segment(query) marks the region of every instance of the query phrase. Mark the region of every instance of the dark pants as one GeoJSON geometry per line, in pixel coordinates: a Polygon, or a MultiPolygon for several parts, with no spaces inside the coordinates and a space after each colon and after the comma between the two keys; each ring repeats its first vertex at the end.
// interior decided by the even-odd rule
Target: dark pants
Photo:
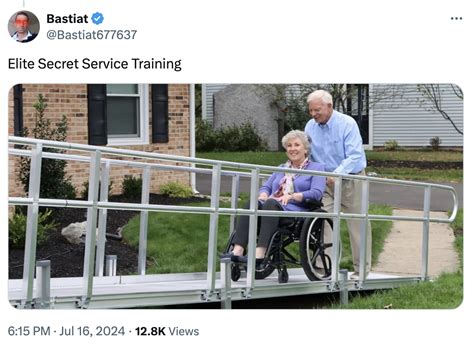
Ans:
{"type": "MultiPolygon", "coordinates": [[[[275,217],[263,216],[259,217],[260,229],[257,242],[257,247],[268,247],[272,236],[278,227],[280,217],[274,216],[275,217]]],[[[248,243],[249,235],[249,216],[245,215],[239,217],[237,223],[236,232],[232,241],[233,244],[237,244],[246,247],[248,243]]],[[[259,201],[258,209],[262,210],[283,211],[281,204],[277,201],[273,199],[268,199],[262,205],[259,201]]],[[[248,203],[244,208],[249,209],[251,203],[248,203]]]]}

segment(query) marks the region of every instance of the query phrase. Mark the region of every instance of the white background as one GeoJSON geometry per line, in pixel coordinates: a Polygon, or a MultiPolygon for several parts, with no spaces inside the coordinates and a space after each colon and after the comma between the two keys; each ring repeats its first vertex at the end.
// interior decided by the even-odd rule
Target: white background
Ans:
{"type": "MultiPolygon", "coordinates": [[[[473,78],[472,21],[473,11],[468,7],[469,1],[304,1],[256,1],[195,1],[173,0],[146,1],[88,0],[75,1],[29,0],[1,1],[0,23],[4,22],[4,31],[0,31],[1,49],[1,127],[4,151],[0,153],[0,161],[2,166],[0,211],[3,236],[0,246],[0,275],[1,347],[29,345],[56,348],[66,345],[76,347],[122,346],[217,348],[230,346],[293,348],[297,346],[314,347],[334,347],[400,348],[405,346],[466,347],[465,343],[472,343],[470,332],[473,306],[471,221],[467,218],[465,224],[464,301],[459,308],[452,310],[381,310],[359,311],[311,310],[208,310],[21,311],[13,309],[7,301],[8,254],[7,231],[7,137],[8,130],[7,105],[9,88],[18,83],[290,83],[456,83],[463,89],[465,108],[465,192],[470,193],[470,161],[474,82],[473,78]],[[68,325],[124,325],[131,329],[140,326],[179,326],[183,328],[199,328],[200,336],[196,338],[126,336],[122,338],[71,338],[59,339],[32,337],[8,337],[8,326],[41,325],[54,327],[68,325]],[[182,72],[170,71],[46,71],[8,70],[9,57],[61,59],[152,58],[182,59],[182,72]],[[49,41],[45,35],[49,28],[69,30],[88,29],[138,29],[137,39],[133,41],[49,41]],[[13,13],[22,9],[34,12],[42,23],[39,37],[27,44],[18,44],[9,37],[7,22],[13,13]],[[97,11],[103,12],[105,19],[103,25],[47,25],[45,15],[91,14],[97,11]],[[452,21],[450,17],[463,17],[463,21],[452,21]]],[[[464,202],[466,217],[470,216],[470,202],[464,202]]]]}

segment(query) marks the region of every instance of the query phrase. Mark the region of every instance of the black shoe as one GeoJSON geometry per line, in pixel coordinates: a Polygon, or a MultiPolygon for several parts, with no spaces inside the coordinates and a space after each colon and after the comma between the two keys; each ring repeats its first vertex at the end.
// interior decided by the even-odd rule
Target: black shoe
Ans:
{"type": "MultiPolygon", "coordinates": [[[[264,258],[256,258],[256,264],[255,268],[256,270],[260,270],[264,269],[265,266],[263,262],[264,262],[264,258]]],[[[239,257],[239,262],[243,264],[247,264],[248,262],[248,257],[246,256],[242,256],[244,257],[239,257]]]]}
{"type": "Polygon", "coordinates": [[[265,258],[256,258],[256,270],[261,270],[265,268],[265,266],[263,262],[264,262],[265,258]]]}
{"type": "Polygon", "coordinates": [[[230,258],[231,261],[235,263],[246,263],[247,261],[247,257],[245,256],[238,256],[233,254],[233,252],[230,252],[222,254],[221,253],[220,258],[223,259],[230,258]],[[245,261],[242,261],[243,260],[245,261]]]}

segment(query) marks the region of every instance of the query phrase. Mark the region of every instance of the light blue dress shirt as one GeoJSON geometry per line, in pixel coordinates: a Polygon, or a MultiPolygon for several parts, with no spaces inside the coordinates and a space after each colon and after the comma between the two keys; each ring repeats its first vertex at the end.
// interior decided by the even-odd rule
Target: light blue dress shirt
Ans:
{"type": "Polygon", "coordinates": [[[341,174],[359,173],[366,167],[367,163],[365,154],[359,129],[355,120],[351,117],[334,110],[330,118],[326,124],[318,124],[313,118],[306,124],[305,131],[307,135],[311,138],[311,160],[323,164],[326,171],[341,174]]]}

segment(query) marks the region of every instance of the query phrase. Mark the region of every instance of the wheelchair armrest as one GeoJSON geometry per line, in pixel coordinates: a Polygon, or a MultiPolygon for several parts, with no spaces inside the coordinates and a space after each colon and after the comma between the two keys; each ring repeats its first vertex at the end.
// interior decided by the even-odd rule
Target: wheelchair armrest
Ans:
{"type": "Polygon", "coordinates": [[[309,199],[308,198],[304,200],[304,202],[305,206],[311,211],[321,208],[323,205],[322,201],[319,200],[309,199]]]}

